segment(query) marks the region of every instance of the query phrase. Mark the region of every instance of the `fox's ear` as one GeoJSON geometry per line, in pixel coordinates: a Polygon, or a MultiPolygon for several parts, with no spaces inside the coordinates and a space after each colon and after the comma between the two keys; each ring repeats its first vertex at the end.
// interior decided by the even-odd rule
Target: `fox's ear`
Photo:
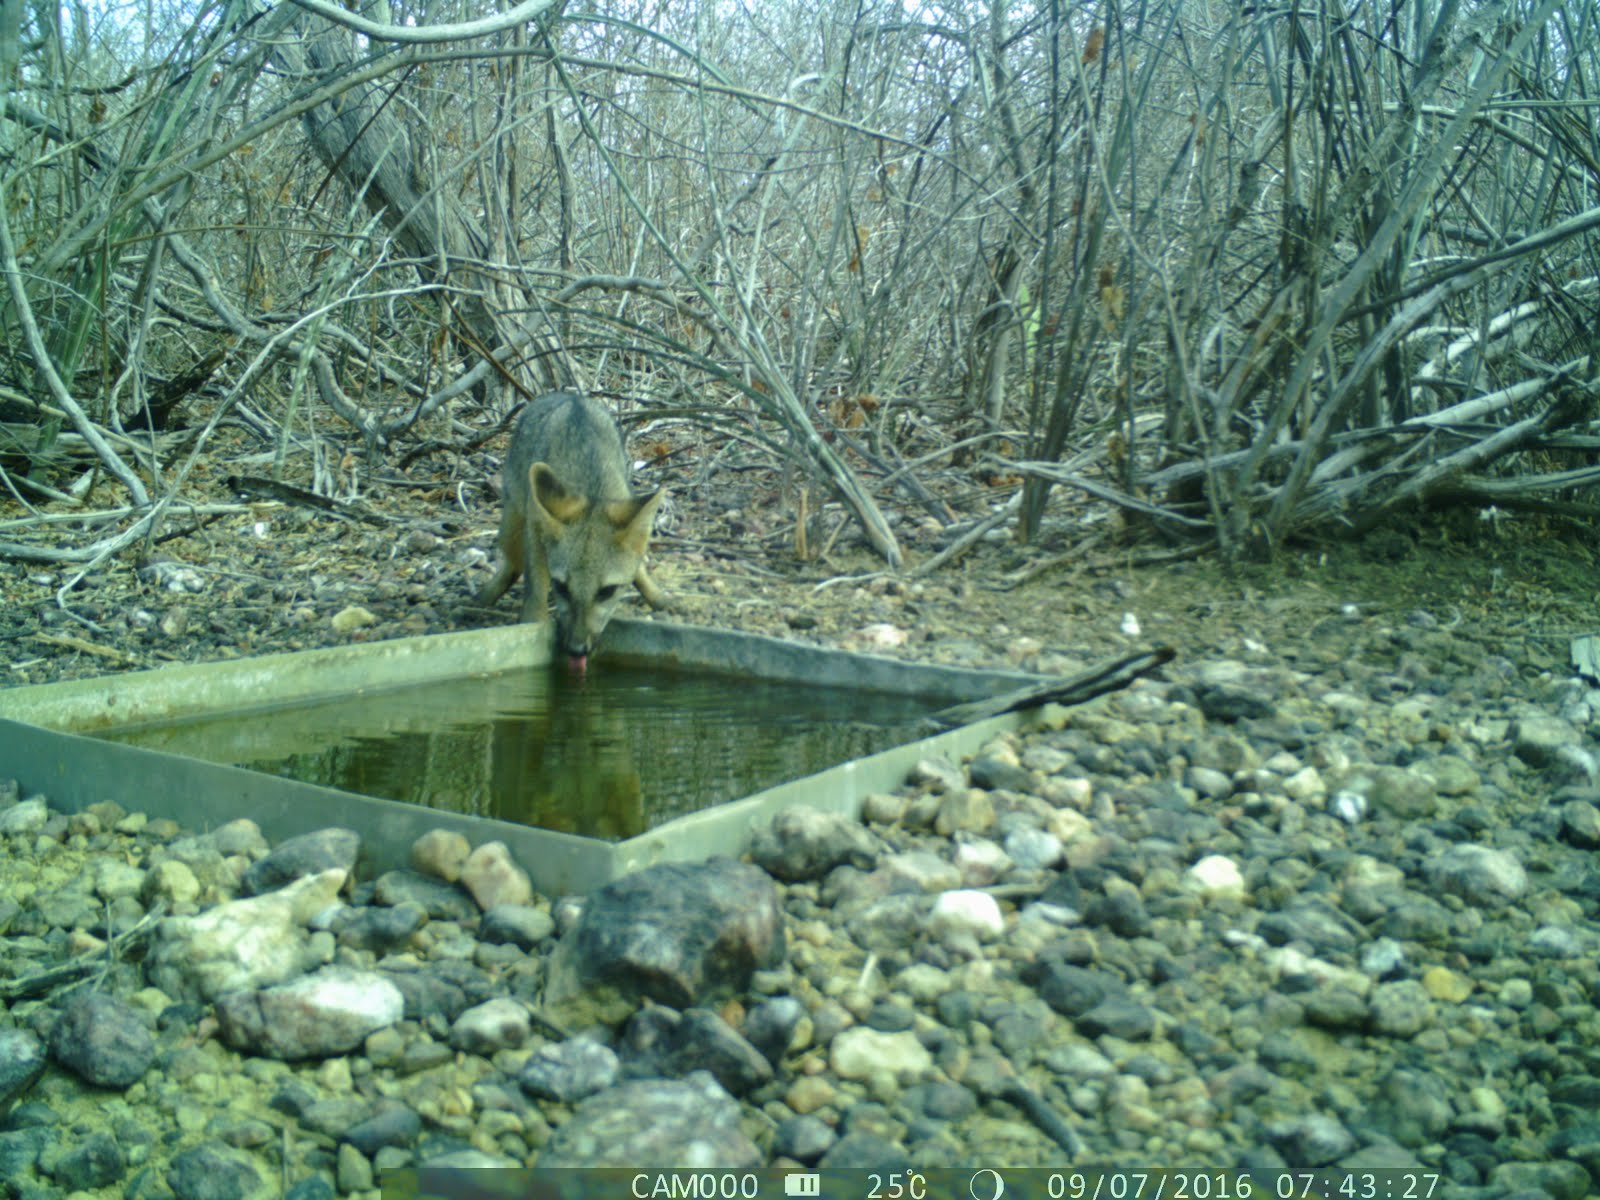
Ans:
{"type": "Polygon", "coordinates": [[[547,463],[537,462],[530,466],[528,472],[529,493],[535,515],[542,524],[553,527],[551,532],[559,532],[562,528],[581,516],[587,506],[587,501],[566,487],[547,463]]]}
{"type": "Polygon", "coordinates": [[[607,503],[605,510],[607,517],[616,530],[618,544],[634,555],[642,555],[647,547],[656,510],[666,495],[665,490],[659,490],[646,496],[607,503]]]}

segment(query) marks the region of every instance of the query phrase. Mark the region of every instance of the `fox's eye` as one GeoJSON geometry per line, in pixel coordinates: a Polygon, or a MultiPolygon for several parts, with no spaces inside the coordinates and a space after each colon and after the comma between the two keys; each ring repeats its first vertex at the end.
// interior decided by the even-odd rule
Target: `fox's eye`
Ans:
{"type": "Polygon", "coordinates": [[[607,602],[614,598],[619,590],[617,585],[607,585],[600,588],[596,594],[596,601],[602,603],[607,602]]]}
{"type": "Polygon", "coordinates": [[[564,581],[552,579],[551,583],[555,594],[558,600],[565,602],[570,600],[570,593],[564,581]]]}

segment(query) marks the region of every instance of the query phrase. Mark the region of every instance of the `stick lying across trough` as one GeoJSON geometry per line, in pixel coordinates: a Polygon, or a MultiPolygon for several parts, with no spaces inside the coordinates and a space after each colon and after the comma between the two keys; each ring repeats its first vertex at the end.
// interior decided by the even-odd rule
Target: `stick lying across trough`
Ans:
{"type": "Polygon", "coordinates": [[[1169,646],[1161,646],[1098,665],[1075,675],[1034,684],[992,698],[956,705],[938,711],[923,719],[923,724],[937,730],[954,728],[1005,713],[1052,703],[1063,705],[1076,705],[1099,695],[1126,687],[1136,679],[1175,657],[1175,650],[1169,646]]]}

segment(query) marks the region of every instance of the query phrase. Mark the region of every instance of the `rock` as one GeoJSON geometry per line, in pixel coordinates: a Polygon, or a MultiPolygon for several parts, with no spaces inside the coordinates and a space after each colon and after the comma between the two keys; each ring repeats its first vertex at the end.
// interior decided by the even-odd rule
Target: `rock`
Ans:
{"type": "Polygon", "coordinates": [[[435,1018],[444,1022],[453,1022],[458,1015],[472,1005],[483,1003],[495,996],[498,990],[487,974],[477,966],[460,960],[448,960],[422,965],[385,964],[383,974],[402,994],[406,1018],[416,1020],[435,1018]]]}
{"type": "Polygon", "coordinates": [[[515,1170],[524,1166],[521,1161],[503,1154],[496,1154],[469,1148],[428,1156],[420,1165],[432,1169],[465,1170],[515,1170]]]}
{"type": "Polygon", "coordinates": [[[1510,1197],[1549,1197],[1553,1200],[1582,1200],[1590,1194],[1591,1180],[1583,1166],[1575,1162],[1503,1162],[1493,1168],[1489,1176],[1488,1183],[1493,1195],[1510,1197]]]}
{"type": "Polygon", "coordinates": [[[93,890],[103,901],[110,902],[138,896],[142,891],[146,873],[130,864],[111,860],[102,860],[94,867],[93,890]]]}
{"type": "Polygon", "coordinates": [[[1363,997],[1351,991],[1337,987],[1324,987],[1310,993],[1303,998],[1306,1022],[1320,1027],[1337,1031],[1359,1031],[1366,1026],[1369,1014],[1367,1004],[1363,997]]]}
{"type": "Polygon", "coordinates": [[[1453,971],[1446,967],[1437,964],[1425,970],[1421,978],[1420,985],[1432,999],[1452,1003],[1461,1003],[1471,995],[1474,986],[1472,980],[1453,971]]]}
{"type": "Polygon", "coordinates": [[[1376,812],[1404,820],[1417,820],[1432,817],[1438,808],[1438,793],[1435,781],[1426,773],[1397,767],[1377,767],[1364,788],[1356,784],[1352,790],[1365,794],[1369,805],[1376,812]]]}
{"type": "Polygon", "coordinates": [[[278,1059],[295,1060],[345,1054],[357,1048],[369,1034],[400,1021],[405,1014],[405,1001],[398,987],[382,974],[330,967],[292,982],[257,991],[233,993],[217,1000],[216,1012],[222,1037],[233,1048],[278,1059]]]}
{"type": "Polygon", "coordinates": [[[611,1087],[619,1076],[620,1064],[617,1055],[608,1047],[585,1036],[541,1046],[527,1062],[518,1077],[519,1085],[530,1095],[563,1103],[572,1103],[611,1087]]]}
{"type": "Polygon", "coordinates": [[[362,606],[350,605],[335,613],[329,622],[336,633],[347,634],[376,623],[378,617],[362,606]]]}
{"type": "Polygon", "coordinates": [[[1375,979],[1386,979],[1399,973],[1405,968],[1405,948],[1393,938],[1377,938],[1362,947],[1362,969],[1375,979]]]}
{"type": "Polygon", "coordinates": [[[808,808],[798,808],[781,812],[769,822],[753,830],[749,853],[755,863],[779,879],[794,881],[820,878],[839,865],[848,864],[863,870],[871,869],[881,848],[880,843],[863,825],[841,814],[808,808]]]}
{"type": "Polygon", "coordinates": [[[1223,800],[1233,792],[1233,782],[1231,776],[1224,772],[1211,767],[1196,765],[1191,765],[1185,776],[1185,783],[1202,796],[1211,800],[1223,800]]]}
{"type": "Polygon", "coordinates": [[[1187,879],[1191,887],[1204,898],[1210,900],[1243,899],[1247,889],[1244,878],[1237,864],[1230,857],[1214,854],[1201,858],[1190,867],[1187,873],[1187,879]]]}
{"type": "Polygon", "coordinates": [[[1076,1027],[1083,1036],[1092,1038],[1106,1034],[1125,1040],[1144,1040],[1153,1036],[1156,1028],[1155,1014],[1151,1009],[1124,996],[1110,996],[1074,1018],[1076,1027]]]}
{"type": "Polygon", "coordinates": [[[1371,1024],[1373,1032],[1384,1036],[1408,1038],[1435,1024],[1435,1007],[1426,988],[1415,980],[1397,980],[1378,985],[1373,991],[1370,1002],[1371,1024]]]}
{"type": "Polygon", "coordinates": [[[1577,847],[1590,850],[1600,848],[1600,807],[1586,800],[1571,800],[1561,806],[1561,834],[1564,840],[1577,847]]]}
{"type": "Polygon", "coordinates": [[[402,1103],[390,1102],[377,1114],[347,1127],[341,1136],[369,1159],[383,1148],[409,1146],[415,1143],[422,1130],[421,1119],[415,1111],[402,1103]]]}
{"type": "Polygon", "coordinates": [[[769,1062],[775,1065],[792,1050],[801,1049],[809,1039],[810,1021],[802,1004],[792,996],[779,996],[759,1004],[748,1013],[744,1022],[743,1035],[769,1062]]]}
{"type": "Polygon", "coordinates": [[[850,1132],[835,1142],[815,1165],[824,1170],[866,1170],[874,1168],[888,1171],[891,1175],[904,1173],[912,1167],[913,1163],[906,1147],[872,1132],[850,1132]]]}
{"type": "Polygon", "coordinates": [[[193,917],[168,917],[158,924],[146,968],[151,982],[175,999],[206,1003],[230,992],[249,990],[276,983],[299,974],[320,962],[323,953],[311,943],[305,926],[315,915],[334,904],[346,878],[344,870],[332,869],[299,880],[283,888],[257,897],[225,903],[193,917]]]}
{"type": "Polygon", "coordinates": [[[380,955],[402,949],[410,943],[412,937],[428,920],[426,912],[414,902],[406,902],[394,907],[367,906],[344,909],[329,926],[339,945],[380,955]]]}
{"type": "Polygon", "coordinates": [[[366,1157],[352,1144],[346,1142],[339,1145],[336,1152],[335,1176],[339,1192],[346,1195],[366,1191],[372,1187],[374,1180],[372,1166],[366,1157]]]}
{"type": "Polygon", "coordinates": [[[989,790],[1001,789],[1020,792],[1028,790],[1031,780],[1030,773],[1015,762],[990,754],[980,754],[968,763],[968,775],[976,787],[989,790]]]}
{"type": "Polygon", "coordinates": [[[910,890],[926,893],[936,893],[959,887],[962,878],[956,867],[941,857],[927,851],[918,850],[888,855],[882,859],[874,878],[881,877],[887,890],[895,892],[910,890]]]}
{"type": "Polygon", "coordinates": [[[1472,843],[1457,843],[1440,855],[1429,857],[1424,863],[1424,871],[1431,884],[1442,891],[1456,895],[1476,905],[1494,907],[1520,898],[1528,889],[1527,873],[1515,857],[1508,852],[1472,843]]]}
{"type": "Polygon", "coordinates": [[[1022,870],[1041,870],[1053,868],[1061,861],[1063,850],[1061,839],[1047,830],[1024,827],[1012,830],[1004,839],[1004,853],[1022,870]]]}
{"type": "Polygon", "coordinates": [[[419,905],[432,920],[464,922],[475,920],[482,912],[469,894],[461,888],[410,870],[395,870],[383,874],[373,884],[373,899],[376,904],[395,906],[409,902],[419,905]]]}
{"type": "Polygon", "coordinates": [[[908,780],[913,784],[930,787],[937,791],[947,793],[963,790],[966,786],[965,778],[959,770],[946,759],[937,757],[927,757],[919,760],[912,769],[908,780]]]}
{"type": "Polygon", "coordinates": [[[43,797],[32,797],[0,810],[0,835],[24,836],[36,833],[43,828],[50,816],[46,801],[43,797]]]}
{"type": "Polygon", "coordinates": [[[1346,953],[1354,949],[1364,934],[1360,925],[1324,898],[1313,895],[1295,896],[1282,911],[1265,915],[1257,926],[1257,933],[1271,944],[1278,946],[1300,941],[1320,953],[1346,953]]]}
{"type": "Polygon", "coordinates": [[[1270,692],[1273,686],[1270,674],[1235,661],[1221,660],[1200,665],[1195,683],[1195,690],[1198,706],[1208,719],[1231,723],[1243,720],[1263,720],[1272,716],[1276,710],[1270,692]]]}
{"type": "Polygon", "coordinates": [[[1380,930],[1383,935],[1398,941],[1413,941],[1433,945],[1442,944],[1449,937],[1450,915],[1443,905],[1430,897],[1407,892],[1396,899],[1380,921],[1380,930]]]}
{"type": "Polygon", "coordinates": [[[26,1094],[43,1074],[47,1063],[45,1047],[40,1038],[26,1028],[0,1028],[0,1127],[4,1127],[6,1117],[17,1100],[26,1094]]]}
{"type": "Polygon", "coordinates": [[[845,1079],[866,1080],[883,1074],[905,1082],[914,1079],[933,1068],[933,1057],[911,1032],[883,1033],[867,1028],[857,1027],[844,1031],[834,1038],[829,1048],[829,1063],[836,1074],[845,1079]]]}
{"type": "Polygon", "coordinates": [[[1436,1141],[1449,1127],[1454,1111],[1449,1094],[1436,1076],[1429,1072],[1401,1069],[1390,1072],[1380,1081],[1374,1107],[1374,1115],[1388,1135],[1404,1146],[1417,1148],[1436,1141]]]}
{"type": "Polygon", "coordinates": [[[1083,914],[1085,925],[1103,926],[1119,936],[1129,938],[1144,936],[1150,929],[1150,919],[1137,889],[1125,880],[1110,877],[1106,882],[1104,894],[1092,899],[1085,905],[1083,914]]]}
{"type": "Polygon", "coordinates": [[[555,921],[547,911],[528,905],[501,904],[492,907],[485,912],[479,928],[480,940],[493,944],[512,944],[526,952],[551,938],[555,930],[555,921]]]}
{"type": "Polygon", "coordinates": [[[1327,809],[1331,814],[1348,825],[1358,825],[1367,815],[1368,804],[1366,796],[1359,792],[1347,789],[1343,789],[1334,793],[1328,800],[1327,809]]]}
{"type": "Polygon", "coordinates": [[[702,864],[660,864],[616,881],[591,894],[576,928],[559,943],[551,964],[545,1002],[555,1018],[570,1026],[585,1025],[585,1015],[614,1024],[626,1017],[644,996],[678,1010],[731,994],[746,986],[754,970],[775,966],[785,955],[783,914],[771,879],[757,868],[722,858],[702,864]]]}
{"type": "Polygon", "coordinates": [[[940,834],[946,836],[956,832],[982,833],[993,825],[995,818],[995,804],[989,793],[977,788],[962,788],[945,794],[941,800],[935,817],[934,828],[940,834]]]}
{"type": "Polygon", "coordinates": [[[508,996],[498,996],[460,1012],[451,1027],[449,1039],[451,1047],[463,1052],[488,1057],[503,1049],[519,1047],[527,1041],[532,1031],[531,1015],[522,1003],[508,996]]]}
{"type": "Polygon", "coordinates": [[[836,1141],[838,1136],[829,1125],[817,1117],[808,1114],[794,1117],[779,1123],[774,1132],[773,1149],[778,1154],[805,1164],[815,1163],[836,1141]]]}
{"type": "Polygon", "coordinates": [[[262,1185],[262,1180],[246,1154],[215,1142],[207,1142],[184,1151],[174,1157],[166,1174],[166,1183],[177,1200],[249,1200],[257,1194],[262,1185]]]}
{"type": "Polygon", "coordinates": [[[795,1113],[808,1114],[834,1102],[837,1096],[835,1085],[821,1075],[805,1075],[795,1080],[784,1095],[784,1101],[795,1113]]]}
{"type": "Polygon", "coordinates": [[[765,1157],[743,1132],[741,1107],[720,1087],[708,1072],[696,1071],[682,1081],[649,1080],[621,1085],[589,1097],[553,1134],[539,1154],[540,1168],[636,1167],[644,1162],[658,1168],[706,1168],[737,1169],[764,1165],[765,1157]]]}
{"type": "Polygon", "coordinates": [[[465,836],[453,830],[435,829],[422,834],[412,845],[410,859],[412,868],[420,873],[447,883],[456,883],[460,878],[465,864],[471,853],[471,846],[465,836]]]}
{"type": "Polygon", "coordinates": [[[863,821],[881,825],[897,825],[905,816],[909,802],[907,797],[895,793],[873,792],[863,797],[861,805],[861,817],[863,821]]]}
{"type": "Polygon", "coordinates": [[[633,1072],[673,1078],[698,1068],[709,1071],[732,1096],[743,1096],[771,1080],[774,1072],[768,1059],[716,1013],[704,1008],[692,1008],[680,1014],[665,1008],[651,1007],[634,1014],[624,1029],[619,1045],[633,1072]]]}
{"type": "Polygon", "coordinates": [[[1467,761],[1455,755],[1446,754],[1437,756],[1416,764],[1414,769],[1433,783],[1434,789],[1439,795],[1453,797],[1468,795],[1478,792],[1480,785],[1479,774],[1467,761]]]}
{"type": "Polygon", "coordinates": [[[193,871],[188,865],[173,859],[167,859],[156,863],[145,873],[140,898],[149,908],[163,902],[170,907],[184,906],[194,903],[201,893],[201,886],[193,871]]]}
{"type": "Polygon", "coordinates": [[[90,991],[76,993],[67,1003],[50,1034],[50,1053],[55,1062],[96,1087],[123,1089],[140,1080],[156,1059],[155,1042],[142,1016],[127,1003],[104,992],[90,991]]]}
{"type": "Polygon", "coordinates": [[[332,870],[342,871],[347,880],[353,871],[360,849],[360,837],[355,831],[343,828],[327,828],[288,839],[250,866],[241,880],[241,890],[245,896],[259,895],[276,890],[293,881],[332,870]]]}
{"type": "Polygon", "coordinates": [[[1107,998],[1124,996],[1127,985],[1118,977],[1098,969],[1081,967],[1050,959],[1037,965],[1037,969],[1023,976],[1034,982],[1040,997],[1055,1011],[1074,1020],[1107,998]]]}
{"type": "Polygon", "coordinates": [[[1322,1167],[1331,1165],[1355,1147],[1355,1138],[1335,1118],[1321,1114],[1310,1114],[1301,1117],[1269,1123],[1264,1131],[1288,1163],[1307,1167],[1322,1167]]]}
{"type": "Polygon", "coordinates": [[[1319,771],[1314,766],[1306,766],[1292,773],[1283,780],[1282,787],[1284,794],[1297,802],[1311,804],[1319,802],[1326,793],[1326,785],[1319,771]]]}
{"type": "Polygon", "coordinates": [[[1511,727],[1512,751],[1525,762],[1536,767],[1550,766],[1560,761],[1564,749],[1581,747],[1582,735],[1566,721],[1554,716],[1533,716],[1516,720],[1511,727]]]}
{"type": "Polygon", "coordinates": [[[930,927],[935,936],[950,934],[965,935],[987,940],[999,937],[1004,931],[1005,921],[997,901],[986,892],[970,890],[956,890],[943,893],[935,902],[931,916],[930,927]]]}
{"type": "Polygon", "coordinates": [[[534,895],[529,875],[516,864],[504,842],[494,841],[478,846],[468,857],[462,868],[460,881],[482,910],[503,905],[528,905],[534,895]]]}
{"type": "Polygon", "coordinates": [[[127,1167],[126,1159],[116,1139],[106,1132],[96,1131],[87,1134],[54,1162],[51,1171],[52,1179],[57,1186],[73,1192],[110,1187],[122,1179],[127,1167]]]}
{"type": "MultiPolygon", "coordinates": [[[[999,845],[985,838],[975,837],[956,845],[952,858],[952,865],[956,871],[959,883],[971,887],[977,887],[992,884],[1004,875],[1015,865],[1010,857],[999,845]]],[[[1060,838],[1054,839],[1056,857],[1060,856],[1060,838]]]]}

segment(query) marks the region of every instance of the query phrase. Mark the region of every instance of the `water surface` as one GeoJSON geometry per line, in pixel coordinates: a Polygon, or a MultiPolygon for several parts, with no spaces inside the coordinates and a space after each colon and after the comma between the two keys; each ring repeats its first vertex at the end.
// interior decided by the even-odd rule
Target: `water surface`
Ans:
{"type": "Polygon", "coordinates": [[[521,671],[330,699],[304,705],[239,712],[107,732],[106,738],[373,796],[607,839],[629,838],[671,819],[909,741],[916,721],[936,705],[903,696],[601,663],[577,680],[558,670],[521,671]]]}

